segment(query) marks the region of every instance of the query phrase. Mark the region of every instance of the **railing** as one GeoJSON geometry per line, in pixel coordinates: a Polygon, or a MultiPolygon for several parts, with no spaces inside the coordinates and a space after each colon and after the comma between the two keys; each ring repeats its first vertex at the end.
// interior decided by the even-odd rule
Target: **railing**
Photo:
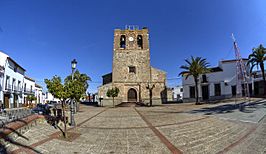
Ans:
{"type": "Polygon", "coordinates": [[[20,88],[19,86],[18,91],[21,92],[23,91],[21,86],[20,88]]]}
{"type": "Polygon", "coordinates": [[[17,91],[18,87],[17,86],[13,86],[13,91],[17,91]]]}
{"type": "Polygon", "coordinates": [[[18,86],[14,86],[14,91],[17,92],[22,92],[22,87],[18,86]]]}
{"type": "Polygon", "coordinates": [[[1,127],[5,124],[19,119],[23,118],[32,114],[31,110],[29,108],[24,107],[20,108],[6,109],[2,111],[0,111],[0,127],[1,127]]]}
{"type": "Polygon", "coordinates": [[[254,75],[254,78],[262,78],[263,77],[262,74],[258,74],[254,75]]]}
{"type": "Polygon", "coordinates": [[[35,90],[29,89],[25,89],[24,87],[24,93],[30,94],[34,94],[35,92],[35,90]]]}
{"type": "MultiPolygon", "coordinates": [[[[22,92],[22,90],[23,92],[22,87],[18,86],[13,86],[13,88],[11,84],[7,84],[5,88],[7,91],[12,92],[22,92]]],[[[33,91],[32,93],[34,93],[33,91]]]]}
{"type": "MultiPolygon", "coordinates": [[[[259,72],[253,72],[250,74],[254,77],[253,78],[257,79],[255,78],[262,78],[263,76],[262,72],[258,71],[259,72]]],[[[265,75],[266,77],[266,72],[265,75]]]]}
{"type": "Polygon", "coordinates": [[[7,84],[5,88],[6,90],[11,91],[12,89],[12,88],[11,84],[7,84]]]}

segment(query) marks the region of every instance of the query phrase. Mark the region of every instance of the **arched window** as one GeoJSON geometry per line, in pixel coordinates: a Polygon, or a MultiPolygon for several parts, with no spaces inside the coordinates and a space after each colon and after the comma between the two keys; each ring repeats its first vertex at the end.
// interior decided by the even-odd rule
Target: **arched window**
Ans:
{"type": "Polygon", "coordinates": [[[137,44],[139,48],[143,49],[143,40],[141,35],[138,35],[137,38],[137,44]]]}
{"type": "Polygon", "coordinates": [[[125,50],[126,46],[126,39],[125,35],[121,35],[120,40],[120,48],[124,48],[125,50]]]}

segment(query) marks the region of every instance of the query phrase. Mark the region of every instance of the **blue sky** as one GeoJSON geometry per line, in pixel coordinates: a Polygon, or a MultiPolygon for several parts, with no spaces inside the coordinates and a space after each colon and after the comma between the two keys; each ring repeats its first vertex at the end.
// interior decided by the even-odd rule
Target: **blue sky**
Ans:
{"type": "MultiPolygon", "coordinates": [[[[95,1],[85,0],[6,0],[0,0],[0,49],[7,53],[27,70],[27,75],[36,79],[37,82],[45,87],[43,82],[44,78],[51,78],[54,74],[63,77],[71,73],[70,61],[74,58],[79,62],[77,66],[80,71],[87,74],[92,78],[92,82],[90,83],[89,92],[95,92],[102,81],[101,75],[111,72],[112,63],[113,31],[116,28],[122,28],[128,24],[143,26],[149,27],[150,33],[151,63],[154,67],[167,71],[167,79],[177,78],[180,71],[179,66],[184,64],[184,60],[192,55],[206,57],[212,66],[217,66],[218,61],[222,59],[230,59],[234,58],[234,52],[232,45],[231,33],[234,33],[241,51],[242,57],[247,57],[253,47],[257,47],[261,43],[266,46],[266,0],[203,0],[199,1],[195,0],[150,1],[138,0],[99,0],[95,1]]],[[[179,84],[181,80],[167,80],[170,86],[179,84]]]]}

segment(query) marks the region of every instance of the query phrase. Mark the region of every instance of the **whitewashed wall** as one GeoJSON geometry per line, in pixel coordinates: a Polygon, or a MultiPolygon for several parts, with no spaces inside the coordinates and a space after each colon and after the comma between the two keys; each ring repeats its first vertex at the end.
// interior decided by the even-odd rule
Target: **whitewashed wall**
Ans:
{"type": "MultiPolygon", "coordinates": [[[[26,85],[26,90],[28,91],[30,91],[32,85],[32,91],[34,95],[35,93],[35,81],[30,80],[24,77],[23,90],[24,90],[25,90],[25,83],[26,85]]],[[[24,96],[25,97],[29,97],[27,96],[32,94],[27,93],[24,91],[24,96]]],[[[32,101],[32,103],[36,103],[36,101],[32,101]]],[[[25,101],[24,103],[26,103],[25,101]]]]}
{"type": "MultiPolygon", "coordinates": [[[[215,84],[220,84],[221,88],[221,96],[226,97],[231,97],[232,95],[232,86],[235,85],[236,85],[236,62],[234,61],[230,62],[219,62],[219,67],[224,71],[210,73],[206,74],[207,79],[209,88],[209,97],[214,97],[215,95],[214,83],[215,84]]],[[[188,100],[191,101],[190,98],[190,86],[195,86],[194,78],[191,75],[186,81],[185,78],[182,78],[182,83],[184,92],[183,94],[183,98],[188,100]]],[[[200,82],[202,81],[202,76],[200,76],[199,81],[198,89],[199,91],[199,95],[200,99],[202,97],[202,93],[201,86],[204,85],[200,82]]],[[[251,83],[251,79],[249,82],[251,83]]],[[[249,68],[246,69],[249,70],[249,68]]]]}
{"type": "Polygon", "coordinates": [[[37,98],[36,103],[42,103],[43,105],[44,102],[43,97],[42,93],[43,95],[42,90],[42,88],[35,86],[35,97],[37,98]]]}
{"type": "Polygon", "coordinates": [[[0,97],[0,101],[4,102],[4,92],[8,90],[6,90],[8,85],[10,85],[12,90],[10,92],[9,106],[12,107],[14,107],[14,95],[17,95],[18,97],[17,101],[15,102],[17,107],[21,104],[23,103],[23,97],[22,92],[18,91],[21,90],[22,90],[23,80],[25,71],[13,62],[5,53],[1,52],[0,53],[0,65],[4,67],[4,73],[0,80],[2,89],[1,88],[0,97]],[[8,83],[5,82],[8,82],[6,81],[8,75],[9,77],[8,83]],[[15,82],[13,84],[13,80],[14,78],[15,82]],[[18,84],[20,80],[20,85],[18,85],[18,84]],[[13,85],[13,89],[12,87],[13,85]]]}
{"type": "Polygon", "coordinates": [[[178,95],[181,97],[180,99],[182,99],[183,98],[183,91],[182,91],[183,90],[183,86],[177,86],[177,87],[174,87],[174,89],[173,89],[173,99],[176,100],[178,95]],[[182,89],[182,90],[181,90],[182,89]]]}

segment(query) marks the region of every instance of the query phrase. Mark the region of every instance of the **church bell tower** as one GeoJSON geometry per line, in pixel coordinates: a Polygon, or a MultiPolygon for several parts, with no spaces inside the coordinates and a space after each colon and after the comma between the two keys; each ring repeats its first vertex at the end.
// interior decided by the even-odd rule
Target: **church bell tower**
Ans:
{"type": "Polygon", "coordinates": [[[152,67],[151,68],[150,61],[149,32],[147,28],[139,29],[138,26],[126,26],[125,29],[114,29],[113,55],[112,72],[103,76],[103,85],[99,87],[99,91],[98,93],[104,104],[113,104],[112,99],[106,95],[109,88],[110,89],[116,87],[119,89],[119,93],[115,100],[114,104],[129,103],[141,103],[145,104],[150,103],[151,105],[151,99],[154,104],[160,104],[166,100],[166,72],[160,70],[152,67]]]}
{"type": "Polygon", "coordinates": [[[113,60],[113,83],[120,82],[146,82],[149,80],[150,64],[150,57],[149,40],[149,36],[148,29],[146,28],[139,29],[137,26],[126,26],[126,29],[123,30],[119,29],[115,29],[114,33],[114,37],[113,60]]]}

